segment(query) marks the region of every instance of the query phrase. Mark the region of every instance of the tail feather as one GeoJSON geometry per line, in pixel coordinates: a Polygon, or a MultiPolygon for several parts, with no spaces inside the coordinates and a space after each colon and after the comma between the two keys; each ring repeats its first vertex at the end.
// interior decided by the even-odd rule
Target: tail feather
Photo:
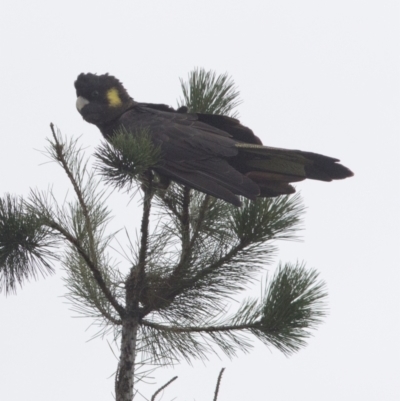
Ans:
{"type": "Polygon", "coordinates": [[[282,195],[287,195],[292,194],[296,192],[295,188],[291,185],[287,183],[272,183],[265,182],[259,184],[260,192],[260,197],[274,197],[282,195]]]}
{"type": "Polygon", "coordinates": [[[278,180],[286,182],[294,182],[305,178],[323,181],[330,181],[338,179],[343,179],[354,175],[351,170],[339,163],[338,159],[316,153],[267,147],[258,145],[238,143],[239,154],[235,161],[238,168],[249,176],[249,173],[258,172],[262,172],[278,174],[278,180]]]}
{"type": "Polygon", "coordinates": [[[330,181],[334,180],[347,178],[353,176],[354,174],[351,170],[341,164],[336,162],[332,163],[327,162],[323,163],[316,161],[313,165],[309,165],[305,166],[306,176],[307,178],[312,179],[323,181],[330,181]]]}
{"type": "Polygon", "coordinates": [[[246,174],[246,176],[256,183],[260,189],[260,197],[273,197],[285,194],[291,194],[295,192],[295,188],[288,183],[295,182],[304,180],[306,178],[282,174],[271,173],[265,172],[253,171],[246,174]]]}

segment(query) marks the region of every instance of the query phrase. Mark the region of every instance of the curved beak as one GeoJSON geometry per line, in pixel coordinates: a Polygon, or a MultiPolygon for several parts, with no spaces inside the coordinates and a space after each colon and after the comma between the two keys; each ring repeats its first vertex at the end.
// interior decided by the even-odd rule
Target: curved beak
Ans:
{"type": "Polygon", "coordinates": [[[90,103],[87,99],[81,96],[80,95],[77,99],[76,104],[77,110],[80,112],[86,105],[90,103]]]}

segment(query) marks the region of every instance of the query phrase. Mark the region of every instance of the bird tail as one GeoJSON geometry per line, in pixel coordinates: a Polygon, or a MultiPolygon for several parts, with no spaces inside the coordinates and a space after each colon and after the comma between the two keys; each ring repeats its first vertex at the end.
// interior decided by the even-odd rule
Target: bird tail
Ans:
{"type": "Polygon", "coordinates": [[[339,163],[338,159],[310,152],[299,151],[268,147],[260,145],[241,143],[236,144],[239,151],[238,156],[235,157],[232,164],[260,187],[260,196],[277,196],[283,194],[290,194],[296,191],[289,183],[300,181],[306,179],[311,179],[329,182],[333,180],[342,179],[353,176],[353,172],[346,167],[339,163]]]}

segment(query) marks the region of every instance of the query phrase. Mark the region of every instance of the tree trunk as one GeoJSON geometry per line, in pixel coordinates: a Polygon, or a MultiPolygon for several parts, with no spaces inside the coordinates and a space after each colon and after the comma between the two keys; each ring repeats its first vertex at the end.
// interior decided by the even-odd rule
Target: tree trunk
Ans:
{"type": "Polygon", "coordinates": [[[138,324],[136,318],[124,318],[122,326],[121,351],[118,372],[117,371],[116,392],[116,401],[133,401],[134,377],[134,368],[136,349],[137,334],[138,324]]]}

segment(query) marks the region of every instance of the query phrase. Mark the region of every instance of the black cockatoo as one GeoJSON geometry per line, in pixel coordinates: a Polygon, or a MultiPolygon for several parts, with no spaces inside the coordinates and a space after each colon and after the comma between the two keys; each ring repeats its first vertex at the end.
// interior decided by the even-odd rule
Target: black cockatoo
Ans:
{"type": "Polygon", "coordinates": [[[240,207],[240,201],[236,194],[253,200],[257,197],[272,197],[296,192],[290,184],[307,178],[324,181],[348,178],[354,174],[346,167],[338,163],[338,159],[314,153],[296,150],[290,150],[263,146],[259,138],[248,128],[244,126],[236,119],[227,116],[196,113],[186,113],[184,107],[177,111],[163,104],[138,103],[131,98],[120,81],[109,74],[99,75],[81,73],[75,82],[77,97],[76,105],[79,112],[86,121],[96,125],[106,139],[111,137],[118,128],[124,127],[127,131],[136,132],[141,128],[147,128],[154,145],[161,148],[162,161],[153,169],[163,177],[234,204],[240,207]]]}

